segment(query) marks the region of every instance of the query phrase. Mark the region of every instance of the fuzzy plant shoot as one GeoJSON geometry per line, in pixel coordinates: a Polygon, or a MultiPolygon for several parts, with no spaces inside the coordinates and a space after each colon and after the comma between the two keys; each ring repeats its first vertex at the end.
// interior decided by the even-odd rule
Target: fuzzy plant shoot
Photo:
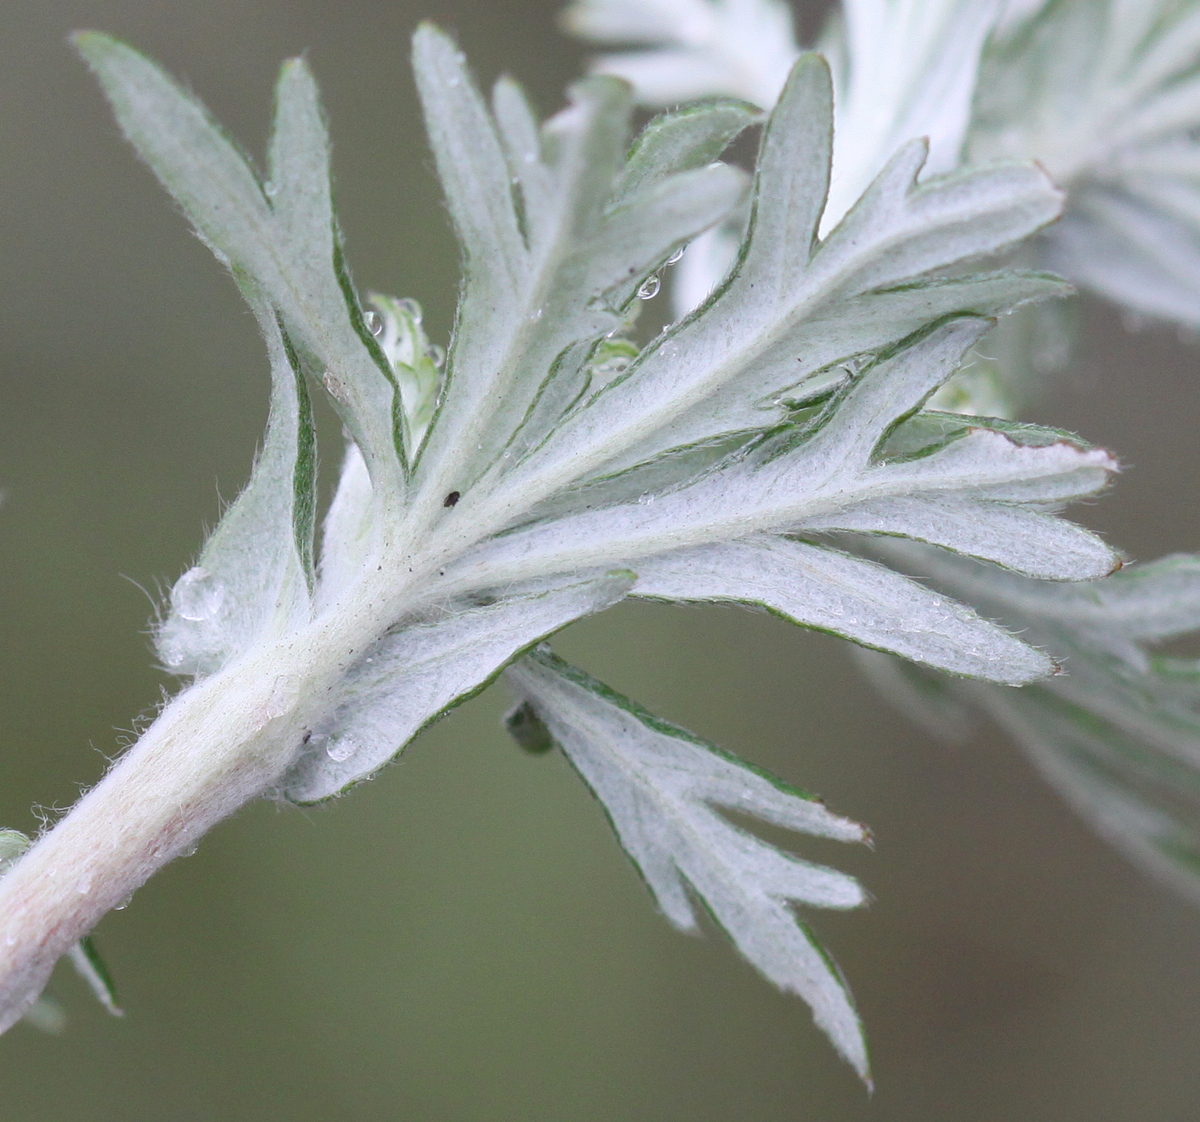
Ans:
{"type": "Polygon", "coordinates": [[[1194,790],[1200,762],[1197,665],[1155,657],[1148,645],[1200,626],[1200,561],[1185,556],[1125,569],[1112,547],[1061,512],[1107,487],[1118,462],[1075,435],[1012,419],[1046,339],[1046,309],[1082,283],[1138,311],[1200,323],[1199,17],[1168,0],[846,0],[813,50],[801,49],[782,0],[577,0],[563,15],[571,32],[624,49],[600,57],[555,114],[540,121],[516,81],[502,77],[486,98],[450,37],[428,24],[414,35],[413,63],[431,149],[463,257],[460,305],[445,353],[427,337],[417,302],[356,290],[341,249],[324,116],[305,60],[282,68],[264,173],[251,165],[196,99],[135,49],[95,31],[74,36],[127,138],[237,284],[262,332],[272,374],[268,427],[248,483],[172,590],[154,637],[158,658],[183,684],[141,736],[53,828],[4,852],[0,890],[0,1029],[35,1011],[54,963],[69,954],[110,1006],[116,998],[87,936],[102,917],[239,807],[259,797],[308,806],[340,796],[387,765],[430,723],[501,676],[517,700],[507,727],[525,748],[562,751],[598,800],[666,919],[690,931],[702,904],[741,954],[771,982],[803,999],[838,1052],[869,1082],[866,1036],[843,978],[795,909],[859,907],[867,893],[853,878],[766,843],[724,812],[817,838],[866,843],[868,830],[794,787],[659,719],[553,653],[547,642],[565,626],[626,599],[746,605],[857,643],[870,676],[938,732],[958,734],[973,709],[999,720],[1094,827],[1151,871],[1200,898],[1194,790]],[[318,510],[313,410],[322,397],[348,434],[335,494],[318,510]],[[677,318],[649,339],[636,317],[669,275],[677,318]],[[759,137],[750,172],[720,158],[746,129],[759,137]],[[637,107],[663,110],[636,131],[637,107]],[[998,359],[973,357],[986,334],[998,359]]]}

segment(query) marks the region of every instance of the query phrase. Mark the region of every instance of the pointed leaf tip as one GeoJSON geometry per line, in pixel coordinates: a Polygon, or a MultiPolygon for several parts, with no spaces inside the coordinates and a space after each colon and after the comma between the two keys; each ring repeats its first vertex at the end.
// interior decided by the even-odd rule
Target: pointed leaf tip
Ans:
{"type": "Polygon", "coordinates": [[[84,937],[69,951],[69,957],[77,971],[87,984],[102,1007],[112,1016],[123,1017],[124,1011],[119,1004],[116,988],[110,970],[96,948],[91,937],[84,937]]]}
{"type": "Polygon", "coordinates": [[[67,39],[74,49],[86,58],[92,53],[110,46],[123,46],[125,45],[106,33],[91,29],[78,29],[69,33],[67,39]]]}

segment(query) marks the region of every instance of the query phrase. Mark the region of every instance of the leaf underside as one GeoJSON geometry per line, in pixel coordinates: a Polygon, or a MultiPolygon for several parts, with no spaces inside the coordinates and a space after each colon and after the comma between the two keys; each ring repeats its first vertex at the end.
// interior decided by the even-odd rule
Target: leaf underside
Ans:
{"type": "Polygon", "coordinates": [[[690,932],[698,924],[691,896],[698,898],[746,958],[779,988],[805,998],[817,1023],[865,1081],[870,1077],[860,1021],[839,971],[792,912],[793,904],[850,909],[866,901],[862,888],[849,876],[791,857],[732,824],[719,811],[729,810],[798,831],[845,841],[868,841],[864,827],[828,812],[822,804],[651,715],[541,647],[507,670],[506,680],[523,704],[509,719],[518,723],[525,742],[535,723],[534,740],[556,742],[602,804],[621,843],[672,925],[690,932]]]}

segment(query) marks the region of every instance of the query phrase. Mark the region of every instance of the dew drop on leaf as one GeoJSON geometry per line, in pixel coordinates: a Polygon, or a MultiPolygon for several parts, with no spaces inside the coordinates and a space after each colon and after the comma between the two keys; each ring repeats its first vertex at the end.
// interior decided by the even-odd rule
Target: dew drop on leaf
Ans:
{"type": "Polygon", "coordinates": [[[333,740],[328,743],[325,750],[329,758],[335,762],[343,762],[351,758],[358,751],[359,745],[350,737],[341,737],[333,740]]]}
{"type": "Polygon", "coordinates": [[[363,317],[365,326],[372,336],[377,337],[381,335],[384,329],[384,321],[382,317],[378,312],[372,311],[366,311],[363,317]]]}
{"type": "Polygon", "coordinates": [[[186,652],[178,642],[164,636],[159,639],[158,650],[166,667],[173,669],[182,665],[186,657],[186,652]]]}
{"type": "Polygon", "coordinates": [[[684,254],[686,247],[681,247],[669,256],[665,264],[668,266],[674,265],[680,261],[684,254]]]}
{"type": "Polygon", "coordinates": [[[175,612],[183,619],[195,622],[205,621],[213,618],[221,608],[225,594],[224,586],[202,567],[196,566],[184,573],[172,589],[170,599],[175,612]]]}
{"type": "Polygon", "coordinates": [[[649,300],[654,298],[659,292],[661,288],[661,279],[657,274],[653,274],[642,283],[637,293],[638,298],[642,300],[649,300]]]}

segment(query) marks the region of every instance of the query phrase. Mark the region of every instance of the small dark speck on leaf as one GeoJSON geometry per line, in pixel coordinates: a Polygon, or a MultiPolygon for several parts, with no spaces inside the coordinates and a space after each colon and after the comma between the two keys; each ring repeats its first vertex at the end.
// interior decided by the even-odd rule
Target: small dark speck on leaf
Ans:
{"type": "Polygon", "coordinates": [[[446,497],[444,501],[444,506],[448,508],[456,505],[460,498],[460,492],[456,490],[450,492],[446,497]]]}

